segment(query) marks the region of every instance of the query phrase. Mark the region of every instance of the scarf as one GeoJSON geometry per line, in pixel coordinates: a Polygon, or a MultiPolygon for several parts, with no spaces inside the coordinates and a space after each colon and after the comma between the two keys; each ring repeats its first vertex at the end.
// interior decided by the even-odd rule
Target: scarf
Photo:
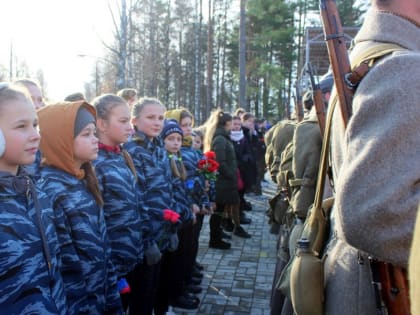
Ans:
{"type": "Polygon", "coordinates": [[[120,146],[116,145],[118,146],[111,146],[101,143],[100,142],[98,146],[100,150],[101,149],[102,149],[108,152],[113,152],[117,154],[118,154],[122,151],[121,150],[120,146]]]}
{"type": "Polygon", "coordinates": [[[230,134],[230,138],[231,140],[236,142],[242,140],[244,136],[243,131],[241,130],[237,131],[231,131],[230,134]]]}

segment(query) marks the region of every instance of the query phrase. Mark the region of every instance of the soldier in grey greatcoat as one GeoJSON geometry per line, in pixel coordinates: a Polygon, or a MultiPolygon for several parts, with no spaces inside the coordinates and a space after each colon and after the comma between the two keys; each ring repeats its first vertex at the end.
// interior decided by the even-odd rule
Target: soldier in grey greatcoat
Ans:
{"type": "Polygon", "coordinates": [[[364,78],[357,89],[353,101],[353,113],[345,132],[339,110],[335,110],[333,123],[332,156],[336,201],[332,214],[332,224],[325,265],[326,303],[326,314],[356,315],[375,314],[376,309],[368,256],[406,268],[417,209],[420,199],[420,124],[420,69],[420,2],[416,0],[375,0],[365,19],[362,27],[355,39],[355,46],[352,52],[351,59],[358,55],[375,42],[385,42],[399,44],[404,50],[391,53],[378,61],[364,78]]]}

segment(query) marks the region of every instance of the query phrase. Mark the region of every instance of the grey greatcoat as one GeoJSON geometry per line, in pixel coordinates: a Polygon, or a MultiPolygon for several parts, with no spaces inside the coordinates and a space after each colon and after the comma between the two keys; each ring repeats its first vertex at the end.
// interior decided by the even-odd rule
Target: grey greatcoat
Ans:
{"type": "Polygon", "coordinates": [[[332,230],[328,247],[325,266],[326,294],[326,314],[354,315],[375,314],[375,307],[370,277],[369,255],[383,261],[406,267],[417,209],[420,199],[420,29],[418,25],[391,13],[369,11],[362,27],[355,40],[356,46],[352,53],[351,59],[375,41],[396,43],[406,48],[404,52],[396,52],[380,60],[365,77],[358,88],[353,101],[353,115],[344,134],[339,109],[334,114],[332,148],[333,170],[335,177],[336,203],[332,213],[332,230]]]}

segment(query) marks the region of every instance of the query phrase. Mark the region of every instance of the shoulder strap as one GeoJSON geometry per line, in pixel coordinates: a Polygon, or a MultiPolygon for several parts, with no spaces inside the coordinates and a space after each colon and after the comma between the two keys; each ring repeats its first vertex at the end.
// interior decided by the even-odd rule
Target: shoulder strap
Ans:
{"type": "MultiPolygon", "coordinates": [[[[331,134],[332,119],[334,110],[338,102],[338,98],[335,90],[334,90],[329,107],[325,132],[322,145],[321,155],[314,202],[314,211],[318,211],[320,216],[326,216],[322,212],[322,203],[324,192],[325,181],[327,175],[328,165],[329,145],[331,134]]],[[[363,78],[378,59],[396,51],[401,51],[405,49],[397,44],[383,43],[378,43],[368,49],[352,61],[351,65],[353,70],[349,77],[351,77],[356,74],[358,76],[357,81],[352,82],[355,89],[363,78]],[[364,69],[361,69],[362,64],[364,69]]],[[[351,82],[350,78],[347,79],[351,82]]]]}
{"type": "Polygon", "coordinates": [[[401,51],[406,49],[396,44],[390,43],[376,43],[367,49],[361,54],[355,58],[351,62],[351,66],[352,72],[348,75],[346,77],[347,84],[354,88],[356,88],[360,82],[377,60],[396,51],[401,51]]]}

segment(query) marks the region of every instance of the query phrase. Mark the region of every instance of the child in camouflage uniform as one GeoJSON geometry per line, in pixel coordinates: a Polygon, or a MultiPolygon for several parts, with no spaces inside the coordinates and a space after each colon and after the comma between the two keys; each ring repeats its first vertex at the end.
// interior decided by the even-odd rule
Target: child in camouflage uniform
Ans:
{"type": "Polygon", "coordinates": [[[98,140],[95,135],[95,111],[94,107],[83,101],[72,103],[64,103],[45,107],[38,111],[41,136],[41,150],[43,155],[40,186],[46,191],[52,202],[60,245],[63,264],[61,271],[64,279],[68,306],[70,314],[87,314],[91,315],[122,314],[122,308],[117,286],[117,279],[111,259],[111,249],[108,240],[102,207],[103,203],[98,184],[91,162],[97,158],[98,150],[98,140]]]}
{"type": "Polygon", "coordinates": [[[177,238],[176,230],[171,221],[165,220],[164,213],[174,210],[173,195],[171,188],[171,175],[166,151],[159,136],[163,126],[165,108],[157,99],[149,98],[142,98],[132,109],[132,121],[135,131],[131,141],[125,144],[124,148],[131,154],[136,170],[140,189],[144,191],[143,208],[148,211],[150,219],[150,237],[145,246],[145,268],[139,276],[141,287],[140,291],[143,299],[138,299],[136,309],[129,308],[131,313],[152,314],[153,310],[157,314],[165,314],[167,307],[166,294],[158,294],[159,280],[163,282],[166,279],[160,279],[161,267],[167,268],[164,255],[168,249],[171,249],[177,238]],[[158,295],[163,299],[157,300],[158,295]]]}
{"type": "Polygon", "coordinates": [[[2,256],[0,263],[0,309],[3,314],[68,314],[64,290],[64,284],[60,272],[59,246],[56,231],[52,222],[53,212],[48,197],[33,184],[32,180],[21,166],[30,164],[34,162],[40,139],[39,135],[36,129],[37,118],[34,106],[26,91],[6,83],[0,83],[0,198],[1,202],[0,223],[0,249],[2,256]]]}
{"type": "Polygon", "coordinates": [[[121,97],[111,94],[106,94],[96,98],[93,102],[97,112],[97,132],[99,139],[99,150],[98,157],[94,162],[95,170],[104,202],[104,212],[111,249],[111,258],[121,285],[120,292],[125,307],[143,298],[138,292],[138,281],[135,276],[143,268],[144,242],[143,237],[148,235],[149,227],[149,218],[142,206],[143,202],[143,192],[139,189],[137,181],[137,174],[130,156],[127,151],[122,149],[121,144],[126,142],[131,134],[130,111],[126,102],[121,97]],[[130,286],[123,286],[126,276],[130,286]],[[131,289],[131,294],[127,292],[131,289]]]}

